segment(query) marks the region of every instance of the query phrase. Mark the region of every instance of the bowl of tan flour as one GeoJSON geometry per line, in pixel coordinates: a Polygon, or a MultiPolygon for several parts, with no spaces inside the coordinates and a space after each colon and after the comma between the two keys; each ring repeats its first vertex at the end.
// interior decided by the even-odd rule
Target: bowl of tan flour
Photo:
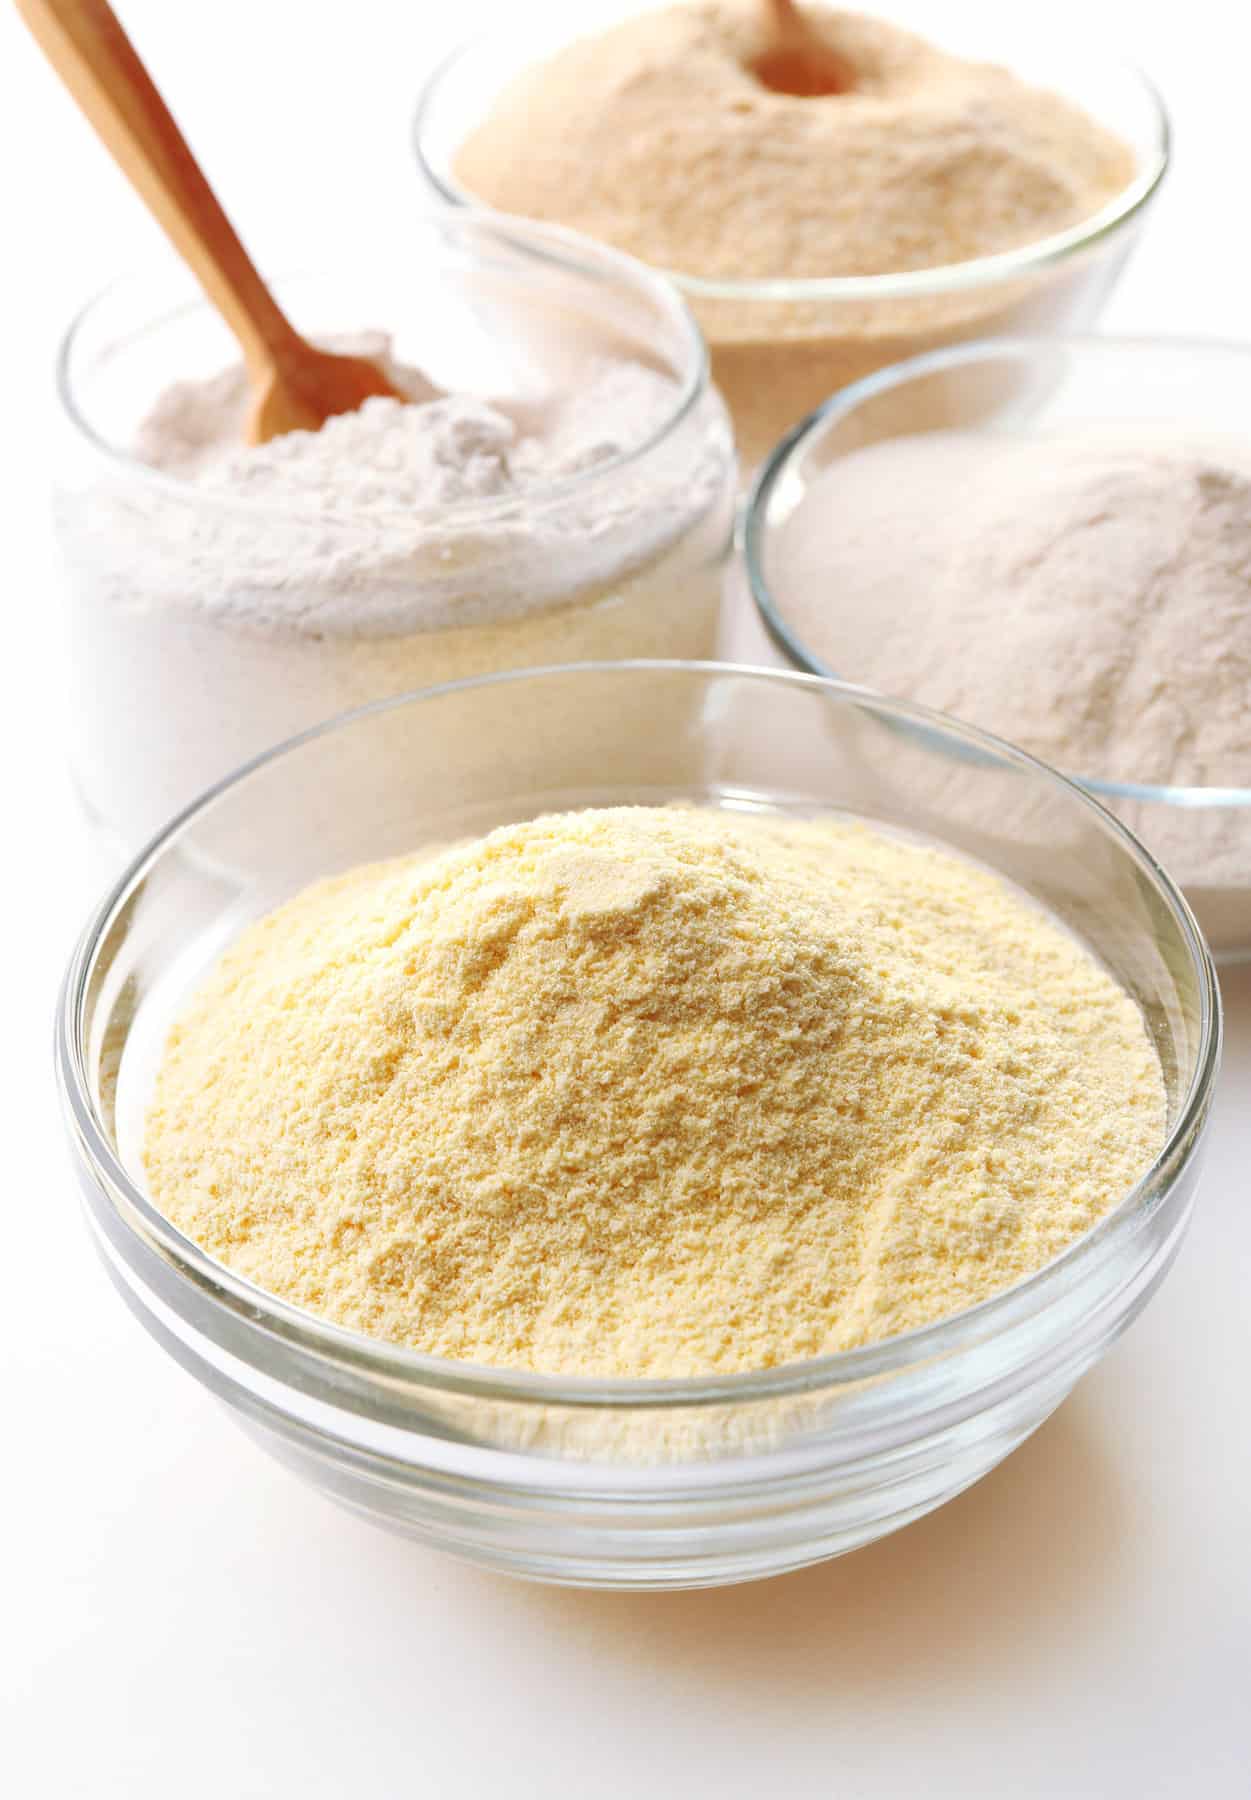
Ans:
{"type": "Polygon", "coordinates": [[[66,980],[57,1041],[71,1138],[95,1239],[130,1304],[161,1343],[294,1471],[366,1517],[501,1570],[599,1586],[680,1587],[761,1576],[856,1547],[915,1518],[978,1478],[1038,1426],[1143,1305],[1166,1272],[1190,1218],[1218,1057],[1219,1010],[1211,961],[1182,898],[1129,834],[1088,795],[1022,754],[935,714],[802,675],[707,664],[639,662],[515,672],[379,704],[298,739],[223,785],[146,849],[90,920],[66,980]]]}
{"type": "Polygon", "coordinates": [[[976,345],[903,364],[833,399],[765,467],[748,509],[744,579],[774,642],[792,664],[935,706],[997,732],[1082,781],[1133,828],[1184,887],[1218,956],[1235,960],[1251,953],[1251,434],[1251,348],[1182,342],[1072,339],[976,345]]]}
{"type": "Polygon", "coordinates": [[[1095,318],[1131,250],[1168,163],[1168,124],[1157,93],[1138,73],[1086,42],[1066,44],[1020,23],[965,22],[958,7],[894,6],[849,12],[812,5],[806,14],[854,74],[849,91],[819,98],[776,92],[756,74],[767,10],[756,0],[699,0],[666,8],[608,5],[579,9],[576,26],[528,18],[460,51],[432,78],[419,103],[414,136],[422,179],[445,200],[560,222],[629,251],[676,279],[709,337],[714,376],[732,411],[744,465],[757,464],[781,435],[835,389],[905,355],[989,333],[1083,328],[1095,318]]]}
{"type": "Polygon", "coordinates": [[[281,298],[305,332],[384,360],[403,395],[253,448],[242,444],[248,383],[224,327],[183,275],[119,283],[86,310],[66,338],[59,371],[65,429],[56,473],[55,520],[67,610],[72,764],[87,812],[128,849],[206,788],[269,746],[344,709],[404,691],[509,667],[606,657],[711,654],[737,482],[731,426],[709,382],[703,339],[679,296],[643,266],[556,229],[442,214],[399,233],[389,263],[345,253],[338,267],[278,282],[281,298]]]}

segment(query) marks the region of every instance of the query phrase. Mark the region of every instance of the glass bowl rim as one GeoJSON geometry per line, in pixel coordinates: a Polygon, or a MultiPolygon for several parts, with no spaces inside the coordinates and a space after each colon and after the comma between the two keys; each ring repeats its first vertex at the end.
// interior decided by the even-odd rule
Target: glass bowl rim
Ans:
{"type": "Polygon", "coordinates": [[[1013,745],[930,709],[810,674],[703,660],[629,659],[539,666],[439,684],[351,709],[293,736],[252,758],[193,800],[136,854],[89,916],[69,958],[56,1006],[55,1054],[58,1083],[78,1153],[126,1234],[151,1246],[177,1274],[235,1317],[357,1376],[426,1385],[494,1401],[637,1410],[763,1400],[920,1371],[935,1357],[983,1343],[987,1337],[1044,1313],[1053,1292],[1077,1272],[1100,1266],[1140,1221],[1153,1199],[1170,1191],[1193,1153],[1196,1129],[1208,1111],[1220,1061],[1222,1018],[1216,973],[1206,942],[1183,895],[1145,847],[1085,789],[1013,745]],[[671,1378],[611,1378],[552,1375],[436,1357],[340,1327],[275,1296],[220,1264],[168,1221],[129,1174],[98,1122],[79,1027],[97,952],[143,880],[186,826],[225,794],[281,758],[364,719],[461,692],[548,678],[572,679],[627,672],[648,681],[660,672],[707,679],[734,678],[825,694],[846,706],[956,742],[1044,781],[1093,818],[1164,901],[1186,951],[1199,994],[1199,1031],[1194,1067],[1169,1134],[1150,1167],[1113,1209],[1057,1257],[1005,1290],[955,1314],[865,1346],[761,1370],[671,1378]],[[115,1191],[143,1226],[140,1232],[115,1202],[115,1191]]]}
{"type": "MultiPolygon", "coordinates": [[[[1049,336],[995,336],[927,352],[892,363],[843,387],[796,424],[769,453],[750,485],[740,519],[743,564],[753,604],[770,637],[799,671],[857,686],[825,664],[791,629],[764,572],[765,515],[775,487],[813,437],[852,413],[862,404],[918,378],[1007,355],[1023,357],[1071,349],[1136,353],[1175,350],[1217,358],[1232,354],[1251,364],[1251,342],[1158,334],[1120,335],[1074,333],[1049,336]]],[[[1076,774],[1068,778],[1103,799],[1169,804],[1181,808],[1251,807],[1251,787],[1138,783],[1076,774]]]]}
{"type": "MultiPolygon", "coordinates": [[[[957,294],[1047,270],[1115,235],[1144,209],[1157,192],[1172,162],[1172,122],[1160,88],[1135,61],[1111,56],[1104,60],[1136,84],[1154,115],[1154,143],[1127,184],[1097,211],[1074,225],[1010,250],[923,269],[872,275],[789,278],[783,276],[740,280],[697,276],[670,269],[659,270],[681,293],[698,300],[803,304],[810,302],[869,302],[957,294]]],[[[436,167],[426,148],[428,120],[448,77],[484,46],[498,39],[498,32],[478,32],[455,47],[436,64],[420,86],[410,125],[410,141],[420,174],[436,194],[451,207],[492,216],[493,209],[436,167]]]]}
{"type": "MultiPolygon", "coordinates": [[[[93,424],[78,394],[75,363],[82,335],[115,296],[132,289],[142,293],[180,271],[187,279],[187,296],[146,324],[145,329],[193,313],[204,317],[213,311],[212,303],[198,291],[194,276],[175,258],[147,264],[111,278],[78,307],[61,336],[54,358],[54,384],[61,411],[76,434],[105,462],[152,491],[178,501],[254,517],[339,523],[370,532],[382,521],[429,521],[445,528],[476,525],[515,515],[519,506],[536,512],[619,477],[623,470],[644,460],[679,431],[711,387],[708,346],[688,304],[672,282],[637,258],[566,228],[479,209],[460,215],[445,208],[420,212],[415,225],[520,250],[536,262],[644,292],[679,330],[684,366],[670,411],[643,441],[604,461],[553,481],[521,487],[515,494],[393,511],[371,511],[365,520],[358,514],[280,503],[201,486],[194,481],[155,468],[104,435],[93,424]]],[[[338,271],[316,264],[278,271],[274,285],[328,276],[338,271]]],[[[375,268],[397,268],[398,257],[374,258],[375,268]]]]}

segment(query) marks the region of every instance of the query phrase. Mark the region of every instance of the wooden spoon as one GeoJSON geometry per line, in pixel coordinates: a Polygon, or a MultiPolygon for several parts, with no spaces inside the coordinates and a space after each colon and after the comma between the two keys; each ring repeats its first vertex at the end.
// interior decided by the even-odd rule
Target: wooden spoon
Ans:
{"type": "Polygon", "coordinates": [[[17,0],[19,11],[74,99],[195,275],[241,346],[254,393],[245,431],[248,443],[260,444],[291,430],[316,431],[330,416],[355,410],[372,395],[405,398],[374,364],[362,358],[328,353],[310,344],[295,331],[261,279],[120,24],[105,0],[17,0]]]}
{"type": "Polygon", "coordinates": [[[834,96],[851,91],[855,85],[855,72],[850,62],[827,44],[799,10],[793,0],[765,0],[767,19],[771,40],[754,61],[751,70],[764,86],[778,93],[807,98],[834,96]]]}

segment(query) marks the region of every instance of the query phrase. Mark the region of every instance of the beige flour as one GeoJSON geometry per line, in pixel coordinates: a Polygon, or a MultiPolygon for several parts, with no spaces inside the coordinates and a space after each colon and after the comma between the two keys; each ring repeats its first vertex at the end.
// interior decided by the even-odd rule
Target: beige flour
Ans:
{"type": "MultiPolygon", "coordinates": [[[[813,6],[805,15],[855,71],[855,91],[816,99],[771,92],[751,73],[768,29],[760,0],[714,0],[647,13],[571,45],[514,80],[456,154],[454,177],[470,193],[503,210],[573,226],[682,276],[735,280],[864,276],[936,268],[1032,243],[1090,218],[1130,182],[1135,170],[1132,151],[1060,96],[1029,86],[1005,69],[958,59],[885,21],[813,6]]],[[[711,340],[715,377],[728,398],[748,462],[837,384],[927,344],[1003,325],[1038,292],[1019,282],[971,293],[879,302],[792,302],[691,297],[711,340]]]]}
{"type": "Polygon", "coordinates": [[[946,854],[850,825],[744,820],[702,810],[640,808],[548,816],[441,854],[354,870],[310,889],[244,933],[171,1033],[148,1118],[145,1165],[156,1204],[211,1253],[270,1291],[349,1327],[440,1355],[565,1374],[656,1376],[765,1367],[874,1340],[971,1305],[1048,1261],[1121,1199],[1160,1149],[1166,1120],[1161,1069],[1134,1004],[1064,931],[989,873],[946,854]]]}
{"type": "MultiPolygon", "coordinates": [[[[1004,736],[1076,777],[1165,786],[1251,788],[1251,444],[1165,425],[1107,423],[1030,438],[943,431],[887,440],[835,459],[771,536],[765,569],[783,619],[818,666],[843,678],[936,707],[1004,736]]],[[[1190,889],[1240,891],[1245,915],[1234,929],[1245,944],[1251,892],[1251,825],[1234,807],[1188,809],[1121,799],[1113,805],[1190,889]]]]}

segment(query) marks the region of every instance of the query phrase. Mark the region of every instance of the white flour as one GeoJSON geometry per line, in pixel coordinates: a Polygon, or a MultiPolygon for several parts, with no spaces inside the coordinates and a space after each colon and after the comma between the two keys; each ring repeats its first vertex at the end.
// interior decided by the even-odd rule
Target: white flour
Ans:
{"type": "Polygon", "coordinates": [[[730,441],[721,403],[709,394],[682,427],[665,431],[679,399],[675,381],[641,362],[588,361],[582,381],[541,404],[512,405],[467,395],[437,396],[419,374],[390,362],[385,338],[362,335],[350,348],[380,358],[416,405],[378,399],[312,433],[293,433],[260,447],[240,448],[248,393],[242,369],[169,389],[141,427],[137,448],[151,475],[121,463],[87,489],[61,498],[60,537],[70,563],[78,775],[89,809],[132,842],[249,756],[345,708],[417,687],[514,666],[599,658],[712,654],[733,479],[730,441]],[[644,456],[629,456],[660,434],[664,440],[644,456]]]}
{"type": "Polygon", "coordinates": [[[690,469],[696,488],[674,491],[656,472],[624,470],[620,481],[561,507],[544,507],[542,492],[620,457],[651,438],[672,414],[678,393],[673,380],[642,364],[590,363],[581,390],[522,408],[473,396],[438,394],[418,372],[394,361],[382,334],[361,334],[349,341],[353,353],[374,357],[416,404],[370,399],[358,412],[331,418],[318,433],[292,432],[259,447],[242,447],[249,389],[241,366],[205,383],[181,383],[167,390],[140,429],[137,451],[153,468],[196,484],[206,504],[178,524],[188,580],[172,604],[226,618],[245,629],[364,637],[456,627],[550,607],[648,561],[708,502],[716,463],[690,469]]]}
{"type": "MultiPolygon", "coordinates": [[[[1157,785],[1251,787],[1251,446],[1156,428],[1108,428],[1022,440],[943,432],[892,440],[840,458],[819,478],[778,533],[766,571],[784,618],[815,659],[840,676],[934,706],[991,729],[1075,776],[1157,785]]],[[[1251,825],[1211,809],[1188,813],[1126,802],[1117,808],[1188,885],[1251,883],[1251,825]]]]}

